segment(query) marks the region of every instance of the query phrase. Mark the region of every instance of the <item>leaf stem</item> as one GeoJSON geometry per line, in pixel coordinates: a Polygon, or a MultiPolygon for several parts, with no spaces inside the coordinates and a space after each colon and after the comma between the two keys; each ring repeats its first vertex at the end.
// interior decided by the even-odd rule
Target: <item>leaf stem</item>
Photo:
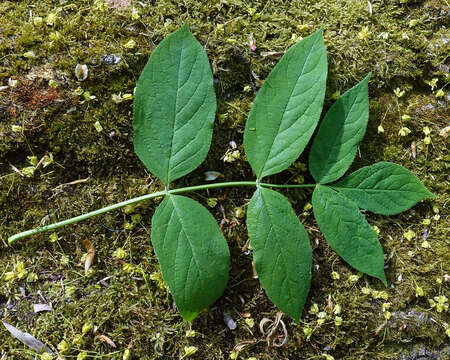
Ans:
{"type": "MultiPolygon", "coordinates": [[[[43,232],[57,229],[64,226],[82,221],[109,211],[118,209],[134,203],[159,197],[166,195],[166,190],[144,195],[121,202],[96,210],[68,219],[48,225],[35,228],[13,235],[8,238],[8,243],[11,244],[20,239],[43,232]]],[[[256,181],[239,181],[235,182],[216,183],[193,186],[169,190],[168,194],[179,194],[187,192],[207,189],[227,187],[238,186],[256,186],[256,181]]],[[[260,185],[264,187],[287,188],[299,188],[314,187],[316,184],[284,185],[260,183],[260,185]]]]}

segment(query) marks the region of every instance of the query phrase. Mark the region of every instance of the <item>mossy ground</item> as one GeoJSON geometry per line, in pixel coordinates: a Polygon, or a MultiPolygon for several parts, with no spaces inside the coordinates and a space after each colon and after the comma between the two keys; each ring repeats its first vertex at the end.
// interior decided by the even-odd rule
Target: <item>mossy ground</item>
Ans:
{"type": "MultiPolygon", "coordinates": [[[[438,134],[448,123],[448,59],[449,49],[448,18],[449,10],[447,1],[371,1],[372,15],[366,1],[240,1],[134,1],[122,11],[113,8],[100,1],[45,0],[0,2],[0,86],[14,85],[0,90],[0,318],[52,346],[55,354],[59,343],[61,358],[120,359],[128,348],[133,359],[181,359],[187,345],[199,348],[191,359],[229,359],[235,346],[239,348],[238,359],[324,359],[327,354],[337,359],[410,359],[425,349],[444,360],[448,345],[449,312],[430,306],[429,299],[449,294],[448,272],[450,268],[448,221],[449,158],[447,140],[438,134]],[[269,348],[257,326],[263,317],[274,319],[277,311],[252,275],[251,256],[246,255],[247,230],[242,215],[252,191],[244,188],[215,190],[191,195],[205,204],[210,197],[219,199],[212,211],[229,242],[232,256],[230,278],[224,295],[190,325],[182,320],[165,288],[149,238],[150,220],[158,201],[151,201],[58,230],[53,243],[46,232],[7,247],[8,235],[161,189],[161,184],[150,176],[132,151],[132,101],[113,102],[112,94],[132,94],[135,83],[153,48],[187,19],[193,32],[206,49],[214,71],[218,101],[218,113],[210,155],[197,171],[178,182],[177,186],[200,184],[205,170],[221,171],[225,180],[252,179],[251,169],[243,156],[228,164],[220,160],[234,140],[243,155],[242,132],[255,90],[280,58],[266,53],[284,51],[301,36],[306,36],[322,25],[328,54],[329,72],[326,106],[330,106],[335,91],[345,92],[371,70],[373,75],[370,85],[371,111],[368,130],[352,169],[379,161],[394,161],[415,172],[436,196],[399,215],[390,217],[368,214],[369,222],[380,229],[380,239],[386,255],[387,288],[374,279],[364,276],[353,282],[348,279],[355,274],[326,244],[310,213],[302,211],[309,198],[309,192],[286,191],[307,229],[314,249],[314,266],[311,291],[299,326],[284,315],[290,338],[283,348],[269,348]],[[22,171],[46,154],[54,159],[46,168],[42,164],[30,177],[21,177],[10,165],[22,171]],[[94,243],[96,260],[88,274],[84,275],[85,238],[94,243]],[[319,326],[317,315],[308,311],[314,304],[327,313],[340,304],[341,313],[331,315],[319,326]],[[118,345],[114,350],[82,326],[91,323],[118,345]],[[73,74],[77,63],[89,65],[89,76],[85,82],[78,82],[73,74]],[[239,325],[232,333],[222,321],[224,312],[229,312],[239,325]],[[54,311],[34,314],[33,303],[51,302],[54,311]],[[110,64],[104,55],[116,55],[122,60],[117,64],[110,64]],[[398,134],[402,126],[412,131],[403,137],[398,134]],[[429,144],[423,131],[426,125],[431,131],[429,144]],[[395,88],[406,91],[401,98],[393,94],[395,88]],[[250,50],[249,39],[255,40],[256,51],[250,50]],[[340,327],[335,324],[336,315],[344,319],[340,327]],[[438,78],[433,88],[425,82],[438,78]],[[428,229],[427,246],[422,238],[428,229]],[[384,133],[376,131],[381,123],[384,133]]],[[[0,359],[33,359],[35,355],[17,341],[0,325],[0,359]]],[[[270,180],[276,182],[309,175],[296,166],[270,180]]]]}

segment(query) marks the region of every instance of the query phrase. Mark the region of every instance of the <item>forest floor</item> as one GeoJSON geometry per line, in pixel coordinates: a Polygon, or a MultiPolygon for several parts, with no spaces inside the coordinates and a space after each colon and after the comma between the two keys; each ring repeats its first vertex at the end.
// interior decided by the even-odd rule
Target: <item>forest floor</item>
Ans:
{"type": "MultiPolygon", "coordinates": [[[[0,1],[0,227],[0,319],[44,342],[61,359],[331,359],[450,359],[449,277],[450,273],[448,125],[450,96],[448,56],[450,52],[449,7],[447,0],[414,1],[410,0],[294,0],[290,1],[158,0],[87,0],[4,1],[0,1]],[[231,255],[230,279],[222,297],[191,324],[182,320],[164,283],[150,240],[150,219],[159,201],[151,200],[47,233],[43,233],[8,245],[7,238],[16,233],[94,210],[114,203],[163,189],[163,185],[148,173],[133,151],[132,96],[137,79],[153,49],[163,38],[187,21],[194,35],[206,49],[214,74],[218,105],[211,152],[198,170],[175,183],[179,187],[204,183],[204,171],[222,172],[224,181],[254,180],[243,150],[243,131],[247,114],[259,86],[287,48],[323,25],[329,65],[325,110],[341,94],[361,80],[371,70],[373,74],[369,85],[370,113],[368,129],[351,170],[380,161],[393,161],[413,171],[436,196],[397,216],[366,215],[370,224],[377,227],[384,251],[388,286],[373,278],[359,275],[332,251],[320,233],[308,205],[311,193],[305,190],[284,191],[308,231],[314,251],[311,290],[299,324],[283,315],[289,337],[284,347],[270,347],[258,328],[262,318],[275,319],[278,312],[252,274],[251,256],[248,252],[245,213],[252,190],[234,187],[190,194],[214,214],[229,244],[231,255]],[[333,313],[322,324],[316,310],[328,313],[339,305],[342,324],[335,322],[333,313]],[[89,248],[87,239],[95,250],[95,260],[86,276],[83,269],[89,248]],[[88,79],[79,82],[75,76],[76,64],[88,65],[88,79]],[[231,163],[222,160],[234,140],[238,152],[231,163]],[[238,324],[232,332],[222,318],[227,312],[238,324]],[[50,311],[33,312],[34,304],[51,304],[50,311]]],[[[35,359],[35,353],[18,341],[0,323],[0,359],[35,359]]],[[[310,181],[304,153],[290,169],[267,180],[273,183],[310,181]]]]}

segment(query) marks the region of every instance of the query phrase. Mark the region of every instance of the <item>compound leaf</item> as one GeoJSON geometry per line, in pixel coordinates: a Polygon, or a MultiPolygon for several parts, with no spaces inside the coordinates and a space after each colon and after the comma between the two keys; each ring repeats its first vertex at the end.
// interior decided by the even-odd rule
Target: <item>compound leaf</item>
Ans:
{"type": "Polygon", "coordinates": [[[268,296],[280,309],[298,321],[300,317],[310,286],[312,259],[312,252],[306,231],[295,214],[288,200],[282,195],[275,191],[260,187],[254,194],[249,205],[247,215],[247,226],[250,239],[250,244],[253,250],[254,264],[260,280],[268,296]]]}
{"type": "Polygon", "coordinates": [[[212,215],[199,203],[187,197],[175,195],[167,195],[163,201],[158,207],[152,219],[152,241],[154,249],[161,267],[163,278],[167,283],[177,306],[184,319],[191,321],[204,309],[213,303],[222,293],[227,283],[229,264],[229,252],[227,243],[212,215]]]}
{"type": "Polygon", "coordinates": [[[386,215],[391,215],[400,213],[410,208],[420,201],[426,198],[433,198],[434,196],[421,182],[414,174],[400,165],[388,162],[380,162],[373,165],[362,168],[331,186],[342,194],[356,203],[359,207],[375,213],[386,215]]]}
{"type": "Polygon", "coordinates": [[[317,183],[328,183],[339,179],[347,170],[353,161],[357,150],[358,145],[365,133],[369,115],[368,82],[371,74],[369,73],[361,82],[343,94],[332,106],[323,119],[312,145],[309,155],[309,161],[310,171],[317,183]]]}
{"type": "Polygon", "coordinates": [[[135,150],[138,156],[149,170],[167,185],[172,181],[194,170],[205,158],[210,146],[216,107],[216,103],[211,70],[205,51],[199,42],[191,35],[186,24],[182,28],[167,36],[153,52],[138,81],[136,89],[134,107],[134,142],[135,150]]]}
{"type": "Polygon", "coordinates": [[[329,245],[349,264],[356,269],[379,279],[386,285],[386,280],[384,272],[384,260],[382,248],[377,238],[377,234],[370,226],[364,216],[360,213],[359,209],[355,203],[329,187],[319,185],[315,188],[312,199],[313,209],[315,218],[329,245]]]}
{"type": "Polygon", "coordinates": [[[294,162],[304,149],[316,127],[322,110],[326,84],[327,66],[326,52],[323,41],[322,28],[308,37],[300,41],[289,49],[268,76],[255,99],[246,124],[244,136],[244,146],[247,157],[258,179],[284,170],[294,162]]]}

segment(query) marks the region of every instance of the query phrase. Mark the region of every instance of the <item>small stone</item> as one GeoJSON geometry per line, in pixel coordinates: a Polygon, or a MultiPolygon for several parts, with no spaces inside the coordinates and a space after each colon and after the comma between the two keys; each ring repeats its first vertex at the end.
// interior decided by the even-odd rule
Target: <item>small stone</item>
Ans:
{"type": "Polygon", "coordinates": [[[103,55],[100,59],[100,61],[106,65],[116,65],[121,62],[121,57],[117,55],[103,55]]]}
{"type": "Polygon", "coordinates": [[[235,330],[237,328],[237,324],[236,323],[233,319],[229,313],[224,313],[223,318],[223,319],[225,323],[228,327],[231,330],[235,330]]]}

